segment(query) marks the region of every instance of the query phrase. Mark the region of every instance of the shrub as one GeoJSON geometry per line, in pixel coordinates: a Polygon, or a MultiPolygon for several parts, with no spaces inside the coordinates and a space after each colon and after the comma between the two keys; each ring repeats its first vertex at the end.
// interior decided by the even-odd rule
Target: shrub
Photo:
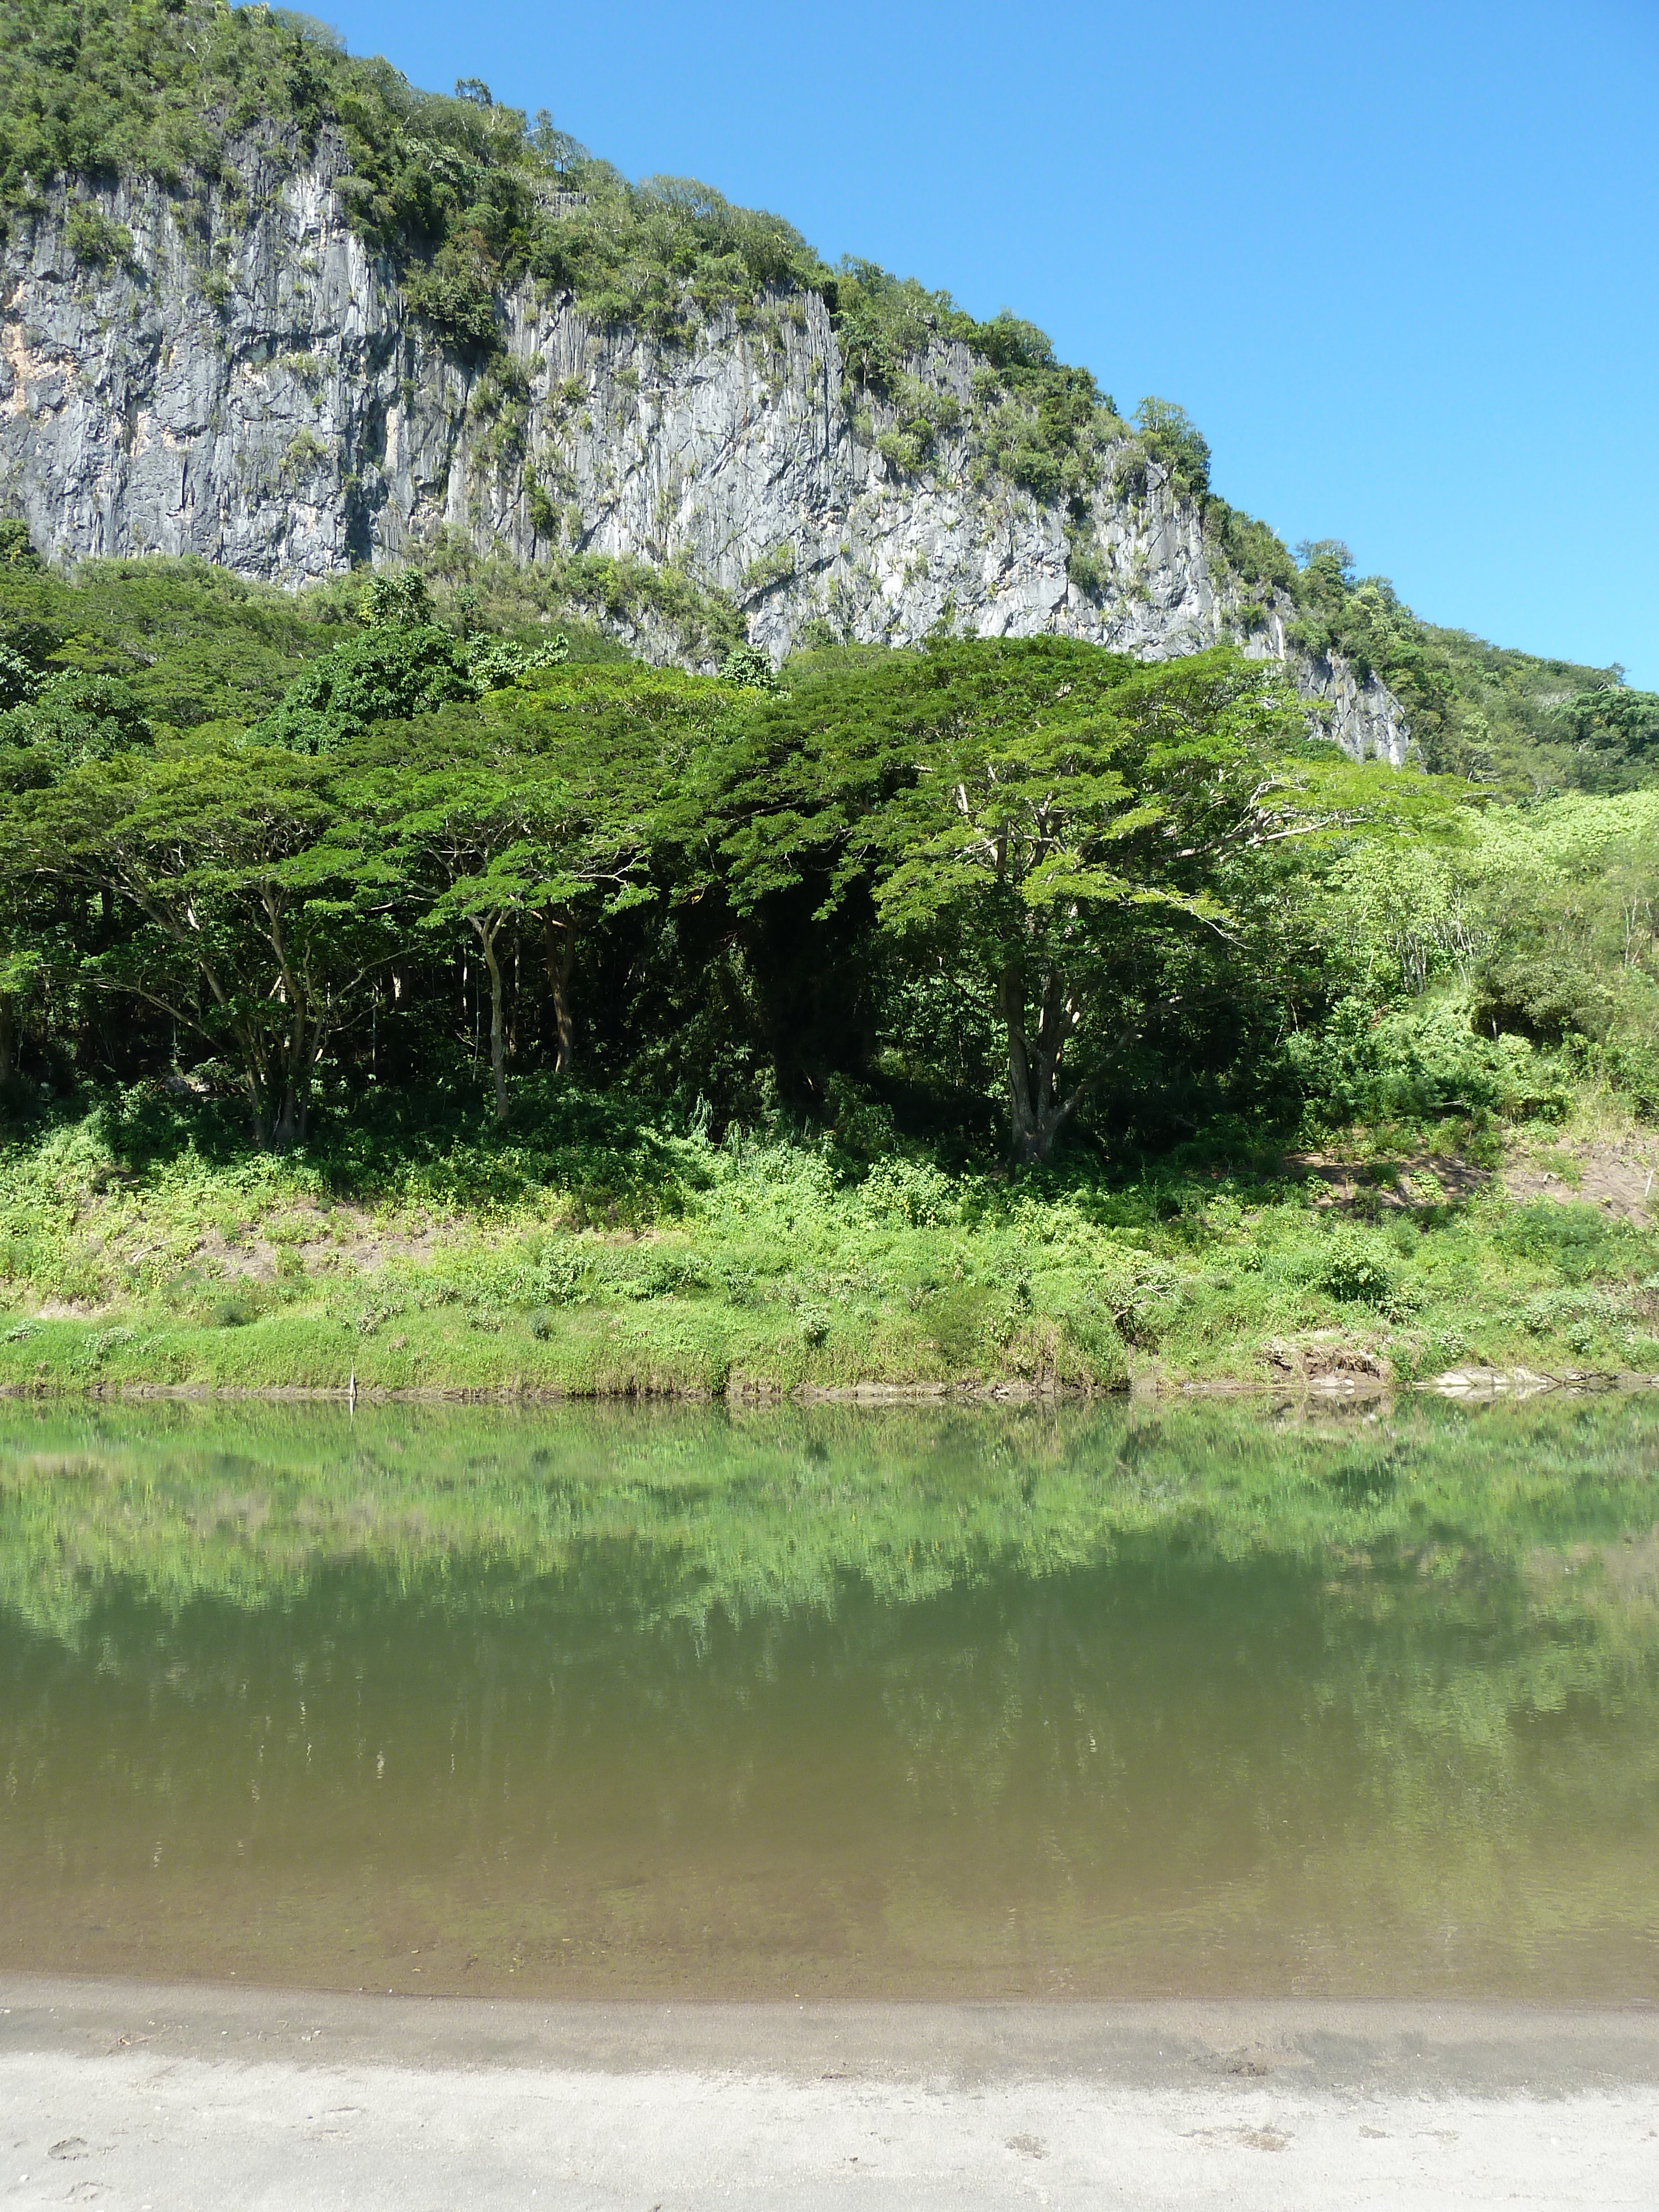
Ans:
{"type": "Polygon", "coordinates": [[[44,565],[32,543],[27,524],[17,518],[0,519],[0,574],[17,574],[39,571],[44,565]]]}
{"type": "Polygon", "coordinates": [[[775,546],[749,566],[743,575],[743,588],[745,593],[753,596],[763,593],[779,584],[793,578],[796,572],[797,558],[793,544],[784,542],[775,546]]]}
{"type": "Polygon", "coordinates": [[[1500,1226],[1499,1241],[1508,1250],[1540,1266],[1548,1267],[1568,1283],[1583,1282],[1606,1263],[1616,1231],[1597,1208],[1585,1203],[1543,1200],[1516,1209],[1500,1226]]]}
{"type": "Polygon", "coordinates": [[[289,688],[278,708],[252,732],[256,738],[305,753],[327,753],[380,719],[406,720],[451,702],[476,698],[481,687],[474,677],[470,647],[447,630],[429,626],[401,627],[388,622],[376,623],[340,647],[313,659],[289,688]]]}
{"type": "Polygon", "coordinates": [[[1318,1287],[1340,1302],[1382,1307],[1391,1300],[1396,1289],[1395,1273],[1376,1245],[1355,1231],[1344,1227],[1333,1232],[1319,1258],[1315,1280],[1318,1287]]]}
{"type": "Polygon", "coordinates": [[[737,687],[770,693],[777,690],[779,686],[769,657],[758,647],[744,645],[733,647],[725,657],[719,670],[720,681],[737,687]]]}
{"type": "Polygon", "coordinates": [[[404,293],[410,310],[429,323],[451,343],[465,349],[494,349],[501,342],[495,286],[498,272],[480,246],[470,241],[463,246],[447,242],[428,266],[414,270],[404,278],[404,293]]]}
{"type": "Polygon", "coordinates": [[[368,627],[410,628],[430,627],[434,620],[429,584],[419,570],[408,568],[400,570],[377,572],[369,578],[359,603],[359,615],[368,627]]]}
{"type": "Polygon", "coordinates": [[[930,1163],[900,1157],[881,1161],[872,1169],[862,1186],[861,1199],[864,1208],[875,1218],[913,1227],[936,1227],[955,1219],[958,1212],[957,1193],[951,1180],[930,1163]]]}
{"type": "Polygon", "coordinates": [[[890,428],[880,433],[876,441],[877,451],[901,473],[914,473],[921,467],[929,450],[927,442],[911,429],[890,428]]]}
{"type": "Polygon", "coordinates": [[[26,750],[32,757],[27,768],[14,763],[13,782],[40,781],[88,761],[111,758],[152,744],[155,732],[131,684],[111,676],[63,672],[40,678],[28,698],[0,714],[0,741],[26,750]]]}
{"type": "Polygon", "coordinates": [[[1088,545],[1073,544],[1068,554],[1066,566],[1068,580],[1091,598],[1098,598],[1103,592],[1109,580],[1109,569],[1097,549],[1088,545]]]}
{"type": "Polygon", "coordinates": [[[514,640],[479,637],[470,641],[467,652],[467,669],[478,694],[509,688],[533,672],[560,666],[569,659],[569,642],[561,631],[541,643],[527,647],[514,640]]]}
{"type": "Polygon", "coordinates": [[[1133,419],[1143,451],[1164,467],[1175,490],[1200,496],[1208,489],[1211,449],[1182,407],[1151,395],[1142,399],[1133,419]]]}
{"type": "Polygon", "coordinates": [[[561,510],[533,468],[526,468],[524,479],[526,503],[533,530],[538,538],[555,539],[559,536],[561,510]]]}
{"type": "Polygon", "coordinates": [[[94,203],[77,198],[70,200],[65,217],[65,238],[76,261],[94,269],[101,269],[112,263],[129,261],[133,251],[133,239],[126,227],[110,220],[94,203]]]}

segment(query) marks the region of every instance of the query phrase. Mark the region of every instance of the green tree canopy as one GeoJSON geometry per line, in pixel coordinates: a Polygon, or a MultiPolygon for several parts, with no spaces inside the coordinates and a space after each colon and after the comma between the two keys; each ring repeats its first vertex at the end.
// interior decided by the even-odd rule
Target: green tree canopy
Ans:
{"type": "Polygon", "coordinates": [[[259,726],[255,734],[262,742],[309,755],[331,752],[380,720],[404,720],[477,694],[465,643],[445,629],[427,623],[405,627],[378,623],[311,662],[289,686],[278,708],[259,726]]]}
{"type": "Polygon", "coordinates": [[[568,1068],[574,1048],[568,984],[581,937],[597,923],[657,896],[648,872],[653,848],[674,823],[696,748],[711,742],[732,713],[736,686],[662,672],[590,667],[534,675],[528,689],[498,691],[476,708],[453,708],[382,738],[378,752],[381,817],[400,872],[416,890],[425,930],[465,930],[475,940],[489,980],[491,1068],[497,1121],[508,1119],[501,935],[532,929],[542,940],[558,1032],[555,1069],[568,1068]]]}
{"type": "Polygon", "coordinates": [[[1069,641],[1045,639],[945,643],[922,654],[891,654],[812,684],[762,712],[723,769],[722,806],[737,897],[748,904],[817,869],[832,904],[856,881],[868,884],[883,929],[898,939],[947,943],[993,1006],[1006,1036],[1011,1152],[1018,1163],[1046,1162],[1101,1058],[1114,1049],[1114,991],[1137,933],[1194,927],[1227,931],[1223,873],[1240,855],[1421,805],[1389,771],[1366,771],[1305,739],[1304,716],[1280,671],[1224,649],[1150,667],[1069,641]]]}
{"type": "Polygon", "coordinates": [[[1581,763],[1578,780],[1585,788],[1615,790],[1636,784],[1659,765],[1659,695],[1611,684],[1577,694],[1555,709],[1555,723],[1581,763]]]}
{"type": "Polygon", "coordinates": [[[396,879],[368,840],[337,763],[207,736],[80,764],[50,786],[23,794],[12,809],[13,867],[27,885],[55,887],[72,898],[101,895],[131,918],[106,945],[82,943],[78,963],[82,980],[146,1001],[237,1065],[257,1139],[283,1146],[305,1136],[312,1077],[331,1033],[349,1018],[366,976],[395,949],[396,879]]]}
{"type": "Polygon", "coordinates": [[[151,744],[155,732],[132,687],[112,677],[62,672],[36,679],[19,702],[0,714],[0,745],[9,749],[0,756],[0,778],[18,788],[49,781],[66,769],[91,759],[105,759],[151,744]]]}

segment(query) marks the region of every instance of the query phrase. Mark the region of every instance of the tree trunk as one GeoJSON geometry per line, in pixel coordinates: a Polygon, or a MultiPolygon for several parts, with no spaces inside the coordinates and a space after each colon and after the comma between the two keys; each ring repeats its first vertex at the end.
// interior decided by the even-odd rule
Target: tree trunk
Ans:
{"type": "Polygon", "coordinates": [[[568,920],[561,924],[551,913],[544,916],[545,955],[558,1040],[555,1073],[568,1073],[574,1055],[574,1023],[568,993],[569,981],[573,971],[575,944],[574,929],[568,920]]]}
{"type": "Polygon", "coordinates": [[[304,1141],[308,1118],[307,1097],[312,1061],[307,1053],[304,1018],[296,1016],[295,1030],[283,1056],[280,1101],[271,1131],[272,1149],[285,1150],[304,1141]]]}
{"type": "Polygon", "coordinates": [[[327,1000],[311,1021],[313,1000],[307,964],[291,962],[287,945],[283,910],[273,890],[268,886],[264,894],[270,944],[279,964],[280,978],[275,995],[287,1011],[286,1035],[279,1042],[270,1090],[279,1097],[271,1132],[272,1148],[282,1151],[304,1141],[307,1130],[310,1078],[320,1060],[329,1020],[327,1000]]]}
{"type": "Polygon", "coordinates": [[[999,993],[1000,1008],[1007,1028],[1012,1164],[1018,1167],[1047,1165],[1059,1137],[1077,1107],[1080,1089],[1064,1090],[1061,1079],[1064,1047],[1077,1022],[1078,1012],[1060,976],[1049,970],[1043,978],[1036,1036],[1032,1040],[1026,1023],[1026,995],[1023,976],[1012,970],[1005,973],[999,993]]]}
{"type": "MultiPolygon", "coordinates": [[[[249,1112],[252,1139],[256,1148],[263,1152],[272,1140],[270,1109],[276,1086],[255,1030],[240,1021],[232,1025],[241,1058],[242,1082],[249,1112]]],[[[178,1063],[177,1032],[175,1027],[173,1042],[172,1063],[176,1071],[178,1063]]]]}
{"type": "Polygon", "coordinates": [[[16,1063],[15,1043],[15,1027],[12,1005],[9,997],[0,995],[0,1086],[9,1085],[15,1077],[16,1063]]]}
{"type": "Polygon", "coordinates": [[[291,1079],[284,1079],[279,1110],[271,1131],[271,1147],[276,1151],[287,1150],[303,1139],[303,1111],[299,1098],[296,1086],[291,1079]]]}
{"type": "Polygon", "coordinates": [[[281,1054],[281,1097],[277,1113],[272,1126],[270,1139],[273,1149],[283,1150],[304,1142],[308,1133],[310,1085],[312,1077],[321,1059],[330,1027],[330,1008],[327,1001],[310,1021],[303,1004],[294,1007],[291,1026],[281,1054]]]}
{"type": "Polygon", "coordinates": [[[496,1122],[499,1127],[507,1122],[509,1113],[506,1078],[506,1053],[502,975],[495,941],[500,922],[487,923],[474,915],[473,925],[478,934],[489,981],[491,1016],[490,1030],[490,1056],[496,1122]]]}

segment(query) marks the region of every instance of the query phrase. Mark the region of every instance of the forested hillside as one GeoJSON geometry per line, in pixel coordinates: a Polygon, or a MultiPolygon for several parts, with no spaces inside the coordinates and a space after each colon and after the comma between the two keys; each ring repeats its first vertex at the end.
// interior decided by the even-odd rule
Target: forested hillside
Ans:
{"type": "Polygon", "coordinates": [[[1658,791],[1507,805],[1468,783],[1354,763],[1315,737],[1280,671],[1227,648],[1150,665],[1062,638],[817,650],[773,672],[744,647],[712,679],[629,662],[603,636],[553,629],[513,574],[386,573],[293,596],[186,563],[88,564],[65,583],[12,533],[0,581],[3,1107],[0,1264],[23,1311],[1,1358],[42,1377],[328,1381],[343,1352],[368,1379],[630,1389],[999,1375],[1109,1383],[1136,1359],[1231,1373],[1311,1357],[1382,1374],[1474,1352],[1659,1364],[1651,1311],[1659,1255],[1637,1190],[1622,1210],[1507,1203],[1493,1171],[1518,1145],[1574,1175],[1577,1147],[1659,1113],[1658,791]],[[1348,1198],[1310,1206],[1326,1187],[1294,1158],[1347,1161],[1348,1198]]]}

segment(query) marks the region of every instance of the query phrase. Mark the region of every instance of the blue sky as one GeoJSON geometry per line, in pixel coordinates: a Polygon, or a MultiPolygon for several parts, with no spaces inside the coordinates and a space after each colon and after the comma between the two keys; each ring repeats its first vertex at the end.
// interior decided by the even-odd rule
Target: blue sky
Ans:
{"type": "Polygon", "coordinates": [[[1364,572],[1386,573],[1422,615],[1509,644],[1600,665],[1620,659],[1634,682],[1659,689],[1659,9],[1651,0],[1438,0],[1373,4],[1050,2],[1042,9],[846,0],[831,11],[711,0],[694,8],[633,0],[538,10],[361,0],[325,11],[356,52],[380,52],[428,88],[479,75],[501,100],[539,108],[629,174],[690,174],[789,218],[827,258],[854,252],[945,289],[981,316],[1006,305],[1039,323],[1127,409],[1149,392],[1184,404],[1212,444],[1216,489],[1271,521],[1285,538],[1342,537],[1364,572]]]}

